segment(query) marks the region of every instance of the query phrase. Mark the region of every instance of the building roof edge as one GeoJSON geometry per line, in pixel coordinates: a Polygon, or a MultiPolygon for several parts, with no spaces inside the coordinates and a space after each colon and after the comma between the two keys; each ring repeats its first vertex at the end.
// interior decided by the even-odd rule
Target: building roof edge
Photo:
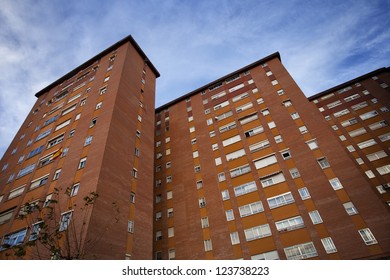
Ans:
{"type": "Polygon", "coordinates": [[[35,96],[38,97],[40,96],[56,85],[59,84],[73,76],[85,68],[99,58],[104,56],[116,49],[127,42],[130,42],[143,59],[147,61],[148,65],[152,70],[158,79],[160,74],[153,64],[150,61],[146,55],[131,35],[129,35],[107,48],[98,54],[91,58],[72,70],[61,77],[36,93],[35,96]]]}
{"type": "Polygon", "coordinates": [[[241,68],[235,71],[217,79],[201,87],[194,90],[175,99],[167,103],[156,108],[155,111],[158,112],[166,108],[187,98],[203,90],[208,88],[210,86],[229,77],[230,76],[237,74],[251,68],[255,67],[268,61],[275,58],[279,59],[281,62],[281,57],[279,52],[275,52],[261,59],[241,68]]]}
{"type": "Polygon", "coordinates": [[[333,87],[321,92],[308,97],[308,100],[311,101],[322,96],[333,92],[343,88],[351,84],[357,83],[357,82],[370,77],[377,74],[385,72],[390,72],[390,67],[384,67],[380,68],[360,76],[348,81],[333,87]]]}

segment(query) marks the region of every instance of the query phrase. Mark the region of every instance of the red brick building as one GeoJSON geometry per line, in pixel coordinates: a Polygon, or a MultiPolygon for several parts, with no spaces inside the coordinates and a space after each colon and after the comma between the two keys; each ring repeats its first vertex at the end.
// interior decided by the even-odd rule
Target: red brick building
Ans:
{"type": "MultiPolygon", "coordinates": [[[[388,67],[309,98],[304,95],[282,64],[279,53],[275,53],[212,82],[156,109],[155,104],[155,82],[159,74],[130,35],[94,57],[36,94],[38,100],[0,162],[0,215],[1,259],[14,258],[12,249],[37,235],[36,228],[17,218],[26,202],[45,203],[56,188],[67,189],[69,197],[62,191],[58,200],[62,210],[56,217],[64,232],[71,223],[88,246],[83,257],[89,259],[362,259],[389,258],[390,252],[388,191],[389,115],[388,67]],[[84,219],[84,211],[79,209],[84,196],[96,191],[99,196],[84,219]],[[353,111],[347,108],[365,101],[368,105],[353,111]],[[358,121],[348,126],[343,125],[353,117],[358,121]],[[333,114],[345,109],[350,111],[346,114],[333,114]],[[373,138],[376,145],[363,144],[373,138]]],[[[37,258],[33,251],[28,251],[26,258],[37,258]]]]}
{"type": "MultiPolygon", "coordinates": [[[[126,257],[137,259],[149,259],[152,251],[152,201],[153,145],[155,90],[156,78],[160,75],[131,36],[129,36],[92,58],[36,94],[37,99],[36,103],[1,160],[0,187],[0,232],[3,244],[12,246],[34,237],[32,228],[26,227],[26,222],[16,219],[26,202],[38,201],[42,204],[55,193],[55,188],[60,189],[59,206],[61,212],[57,218],[66,229],[68,219],[75,223],[76,234],[85,244],[85,258],[110,259],[122,259],[126,257]],[[97,192],[99,196],[90,212],[86,213],[78,208],[83,204],[83,198],[91,192],[97,192]],[[70,187],[70,199],[63,193],[70,187]],[[59,151],[61,156],[53,160],[53,155],[59,151]]],[[[0,257],[4,259],[11,249],[3,250],[0,257]]],[[[50,258],[44,250],[42,258],[50,258]]],[[[31,258],[37,257],[34,249],[31,258]]]]}

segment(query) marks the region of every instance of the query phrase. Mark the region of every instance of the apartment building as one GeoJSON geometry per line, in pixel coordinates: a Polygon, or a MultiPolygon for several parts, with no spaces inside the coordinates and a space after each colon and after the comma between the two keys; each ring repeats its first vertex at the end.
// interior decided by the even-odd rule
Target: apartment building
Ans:
{"type": "MultiPolygon", "coordinates": [[[[372,179],[363,173],[350,153],[340,141],[332,127],[319,111],[314,103],[307,99],[283,66],[279,54],[275,53],[206,85],[156,109],[154,213],[154,259],[352,259],[389,258],[390,242],[388,235],[390,223],[388,206],[379,199],[378,192],[372,188],[372,179]]],[[[378,113],[388,117],[378,103],[388,101],[388,89],[379,83],[383,90],[376,104],[378,113]]],[[[385,157],[380,164],[379,177],[388,169],[385,157]]],[[[388,152],[385,142],[376,138],[376,142],[382,142],[381,150],[388,152]]],[[[379,132],[378,137],[386,138],[387,128],[379,132]]],[[[380,124],[381,120],[378,116],[374,123],[380,124]]]]}
{"type": "Polygon", "coordinates": [[[59,257],[98,259],[150,259],[152,255],[152,211],[153,183],[152,179],[153,165],[155,90],[158,72],[130,35],[68,73],[36,94],[37,101],[1,160],[0,187],[0,213],[1,259],[13,258],[13,248],[22,243],[36,240],[42,226],[41,213],[32,213],[33,218],[29,225],[19,217],[25,212],[27,203],[45,208],[51,205],[56,211],[52,220],[56,220],[63,237],[58,240],[61,249],[70,251],[68,255],[64,252],[53,252],[38,244],[27,251],[25,258],[42,258],[47,259],[59,257]],[[96,193],[98,197],[86,211],[84,198],[96,193]],[[72,236],[65,240],[71,228],[72,236]]]}
{"type": "MultiPolygon", "coordinates": [[[[390,219],[388,190],[389,118],[389,81],[388,68],[381,69],[309,98],[305,96],[283,65],[279,53],[275,53],[222,77],[155,109],[155,86],[159,73],[132,37],[128,36],[81,65],[37,93],[37,101],[0,162],[0,259],[16,259],[16,248],[42,235],[42,212],[49,208],[57,210],[47,223],[63,236],[57,240],[61,247],[77,253],[75,257],[91,259],[377,259],[390,257],[390,219]],[[42,211],[31,211],[32,222],[21,219],[26,211],[26,203],[42,211]],[[98,193],[92,204],[86,206],[84,198],[98,193]],[[66,239],[70,232],[74,239],[66,239]]],[[[24,258],[64,258],[38,244],[28,249],[24,258]]]]}
{"type": "Polygon", "coordinates": [[[316,105],[327,121],[332,128],[334,136],[338,138],[341,145],[346,149],[348,154],[355,164],[369,180],[373,190],[377,191],[383,203],[390,204],[390,163],[389,157],[390,139],[390,131],[389,127],[390,115],[389,111],[390,105],[389,87],[390,81],[390,68],[382,68],[327,90],[309,98],[310,101],[316,105]]]}

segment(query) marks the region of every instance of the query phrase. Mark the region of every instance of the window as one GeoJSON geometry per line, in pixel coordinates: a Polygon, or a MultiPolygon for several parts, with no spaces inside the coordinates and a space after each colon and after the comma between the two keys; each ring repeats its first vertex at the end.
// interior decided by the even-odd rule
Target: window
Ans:
{"type": "Polygon", "coordinates": [[[40,231],[42,227],[44,222],[42,221],[40,221],[40,222],[32,224],[31,229],[29,240],[30,241],[36,240],[38,237],[40,231]]]}
{"type": "Polygon", "coordinates": [[[174,198],[173,197],[173,192],[171,191],[167,191],[167,200],[174,198]]]}
{"type": "Polygon", "coordinates": [[[80,160],[78,169],[83,169],[84,168],[86,163],[87,163],[87,158],[86,157],[81,159],[80,160]]]}
{"type": "Polygon", "coordinates": [[[130,197],[130,201],[131,203],[135,203],[135,196],[136,196],[134,192],[131,192],[130,197]]]}
{"type": "Polygon", "coordinates": [[[304,223],[302,218],[301,216],[298,216],[290,218],[275,222],[276,227],[279,232],[289,231],[304,227],[304,223]]]}
{"type": "Polygon", "coordinates": [[[239,113],[246,110],[251,108],[253,107],[253,103],[249,102],[250,103],[247,103],[243,105],[236,108],[236,112],[239,113]]]}
{"type": "Polygon", "coordinates": [[[78,182],[77,184],[75,184],[71,187],[70,194],[71,197],[76,196],[78,192],[80,185],[78,182]]]}
{"type": "Polygon", "coordinates": [[[171,166],[171,162],[169,161],[167,162],[166,163],[166,167],[168,170],[171,166]]]}
{"type": "Polygon", "coordinates": [[[225,147],[227,146],[241,141],[241,139],[240,135],[236,135],[232,137],[222,141],[222,145],[225,147]]]}
{"type": "Polygon", "coordinates": [[[39,160],[38,164],[38,168],[40,168],[49,164],[53,162],[54,155],[58,153],[56,152],[50,154],[46,156],[45,156],[40,159],[39,160]]]}
{"type": "Polygon", "coordinates": [[[326,157],[322,157],[324,158],[317,159],[317,161],[323,170],[324,169],[330,167],[330,165],[326,157]]]}
{"type": "Polygon", "coordinates": [[[194,151],[193,154],[193,158],[195,158],[199,157],[199,152],[198,151],[194,151]]]}
{"type": "Polygon", "coordinates": [[[45,121],[43,125],[41,126],[43,127],[48,125],[54,122],[58,119],[58,115],[54,116],[45,121]]]}
{"type": "Polygon", "coordinates": [[[358,143],[358,147],[361,149],[363,149],[369,147],[370,147],[376,144],[376,141],[373,139],[369,139],[369,140],[358,143]]]}
{"type": "Polygon", "coordinates": [[[171,260],[175,260],[175,249],[169,249],[168,252],[168,259],[171,260]]]}
{"type": "Polygon", "coordinates": [[[277,160],[275,155],[273,154],[274,155],[269,155],[260,159],[254,161],[254,163],[256,167],[256,169],[260,169],[273,164],[277,163],[277,160]]]}
{"type": "Polygon", "coordinates": [[[297,168],[293,168],[289,170],[290,173],[292,178],[294,179],[295,178],[299,178],[300,176],[300,174],[297,168]]]}
{"type": "Polygon", "coordinates": [[[30,186],[30,190],[33,189],[37,188],[46,184],[47,180],[48,180],[49,174],[46,175],[40,178],[36,179],[32,181],[30,186]]]}
{"type": "Polygon", "coordinates": [[[209,226],[209,224],[208,217],[202,217],[201,220],[201,227],[204,228],[208,228],[209,226]]]}
{"type": "Polygon", "coordinates": [[[97,110],[101,108],[102,106],[102,102],[98,102],[100,103],[97,103],[95,109],[97,110]]]}
{"type": "Polygon", "coordinates": [[[377,137],[382,141],[380,142],[384,142],[390,140],[390,133],[386,133],[377,137]]]}
{"type": "Polygon", "coordinates": [[[199,208],[202,208],[206,206],[206,201],[204,197],[198,199],[199,204],[199,208]]]}
{"type": "Polygon", "coordinates": [[[198,165],[194,167],[194,171],[195,173],[199,173],[201,171],[201,167],[202,166],[198,165]]]}
{"type": "Polygon", "coordinates": [[[53,194],[48,194],[46,197],[42,207],[44,208],[45,207],[49,206],[52,201],[52,198],[53,194]]]}
{"type": "Polygon", "coordinates": [[[275,128],[276,126],[275,122],[269,122],[268,125],[269,129],[275,128]]]}
{"type": "Polygon", "coordinates": [[[231,122],[233,123],[230,123],[219,128],[219,132],[221,133],[226,132],[235,128],[236,127],[236,123],[235,122],[231,122]]]}
{"type": "Polygon", "coordinates": [[[91,128],[95,126],[97,122],[97,118],[95,118],[91,120],[89,128],[91,128]]]}
{"type": "Polygon", "coordinates": [[[384,120],[382,120],[382,121],[374,123],[369,125],[369,127],[371,130],[375,130],[380,128],[388,126],[388,123],[384,120]]]}
{"type": "Polygon", "coordinates": [[[244,149],[239,149],[241,150],[238,150],[234,152],[227,154],[226,155],[226,160],[228,161],[244,156],[246,154],[244,149]]]}
{"type": "Polygon", "coordinates": [[[343,103],[339,100],[336,101],[331,103],[330,103],[326,105],[328,108],[329,109],[336,107],[342,104],[343,103]]]}
{"type": "Polygon", "coordinates": [[[218,174],[218,181],[221,182],[225,181],[226,179],[225,174],[226,173],[222,172],[218,174]]]}
{"type": "Polygon", "coordinates": [[[382,158],[387,157],[387,153],[383,150],[379,151],[378,151],[374,153],[367,155],[368,160],[370,161],[374,161],[382,158]]]}
{"type": "Polygon", "coordinates": [[[246,166],[241,166],[237,168],[230,170],[230,177],[233,178],[237,177],[244,174],[248,173],[252,170],[251,169],[249,165],[244,165],[246,166]]]}
{"type": "Polygon", "coordinates": [[[25,228],[23,229],[18,231],[4,236],[3,241],[0,248],[0,251],[5,249],[11,247],[21,244],[22,244],[26,236],[27,232],[27,228],[25,228]]]}
{"type": "Polygon", "coordinates": [[[128,220],[128,232],[130,233],[134,233],[134,221],[132,220],[128,220]]]}
{"type": "Polygon", "coordinates": [[[368,170],[364,172],[366,173],[364,174],[366,174],[369,179],[370,177],[370,179],[375,177],[375,174],[371,171],[373,170],[368,170]]]}
{"type": "Polygon", "coordinates": [[[265,225],[261,225],[257,226],[244,230],[245,238],[246,236],[246,241],[249,241],[266,237],[272,235],[270,228],[268,224],[263,224],[265,225]]]}
{"type": "Polygon", "coordinates": [[[234,214],[232,209],[225,211],[226,216],[226,220],[229,221],[234,220],[234,214]]]}
{"type": "Polygon", "coordinates": [[[306,143],[311,150],[314,150],[318,148],[318,145],[316,140],[315,139],[313,140],[307,141],[306,143]]]}
{"type": "Polygon", "coordinates": [[[365,228],[358,231],[360,235],[367,246],[368,245],[376,244],[378,243],[374,236],[369,228],[365,228]]]}
{"type": "Polygon", "coordinates": [[[250,122],[258,119],[258,117],[257,113],[250,115],[243,118],[239,119],[241,125],[242,125],[246,124],[250,122]]]}
{"type": "Polygon", "coordinates": [[[299,118],[300,117],[298,113],[296,112],[290,114],[292,118],[293,120],[294,118],[294,120],[299,118]]]}
{"type": "Polygon", "coordinates": [[[329,181],[333,189],[336,190],[343,188],[343,187],[341,183],[338,178],[334,178],[330,180],[329,181]]]}
{"type": "Polygon", "coordinates": [[[242,83],[240,84],[235,86],[229,89],[229,93],[231,93],[244,87],[244,84],[242,83]]]}
{"type": "Polygon", "coordinates": [[[274,139],[276,143],[280,143],[283,142],[283,139],[281,135],[278,135],[274,137],[274,139]]]}
{"type": "Polygon", "coordinates": [[[318,224],[323,222],[321,217],[318,211],[319,210],[313,210],[315,211],[311,211],[310,210],[309,215],[311,219],[313,224],[318,224]]]}
{"type": "Polygon", "coordinates": [[[378,112],[375,110],[368,112],[360,115],[359,117],[363,120],[364,120],[374,117],[378,115],[378,112]]]}
{"type": "Polygon", "coordinates": [[[100,89],[99,94],[101,95],[105,93],[106,93],[107,89],[107,87],[104,87],[100,89]]]}
{"type": "Polygon", "coordinates": [[[76,105],[78,104],[73,104],[72,106],[68,107],[62,111],[61,115],[62,113],[62,117],[63,116],[71,112],[76,109],[76,105]]]}
{"type": "Polygon", "coordinates": [[[59,178],[61,171],[61,169],[57,169],[54,174],[53,179],[53,180],[57,180],[59,178]]]}
{"type": "Polygon", "coordinates": [[[48,149],[62,142],[64,138],[64,134],[62,134],[48,141],[47,149],[48,149]]]}
{"type": "Polygon", "coordinates": [[[289,150],[285,150],[280,152],[282,157],[283,157],[284,160],[291,158],[291,154],[289,150]]]}
{"type": "Polygon", "coordinates": [[[267,139],[249,146],[249,149],[251,153],[255,152],[270,146],[270,143],[268,139],[267,139]]]}
{"type": "Polygon", "coordinates": [[[226,102],[223,102],[219,104],[218,104],[213,107],[214,111],[218,111],[217,110],[227,106],[229,105],[229,101],[224,101],[226,102]]]}
{"type": "Polygon", "coordinates": [[[65,127],[70,124],[71,120],[72,119],[69,119],[56,126],[54,131],[57,131],[65,127]]]}
{"type": "Polygon", "coordinates": [[[167,211],[167,217],[169,218],[173,217],[174,213],[173,208],[168,208],[167,211]]]}
{"type": "Polygon", "coordinates": [[[285,253],[288,260],[293,260],[306,259],[314,257],[318,255],[313,243],[309,242],[310,243],[305,243],[292,246],[284,248],[285,253]]]}
{"type": "Polygon", "coordinates": [[[389,165],[385,165],[377,168],[376,169],[380,175],[382,175],[389,174],[390,172],[390,164],[387,164],[389,165]]]}
{"type": "Polygon", "coordinates": [[[293,203],[295,201],[290,191],[286,193],[276,196],[272,197],[267,199],[268,204],[270,208],[271,209],[279,207],[285,205],[293,203]]]}
{"type": "Polygon", "coordinates": [[[68,229],[72,215],[73,211],[67,211],[69,212],[62,213],[61,216],[60,222],[59,231],[63,231],[68,229]]]}
{"type": "Polygon", "coordinates": [[[75,133],[75,129],[74,129],[69,132],[69,136],[67,137],[73,137],[75,133]]]}
{"type": "Polygon", "coordinates": [[[304,200],[310,198],[311,198],[310,194],[307,188],[305,187],[298,189],[298,191],[300,195],[302,200],[304,200]]]}
{"type": "Polygon", "coordinates": [[[193,126],[189,128],[189,131],[190,133],[195,132],[195,126],[194,128],[193,126]]]}
{"type": "Polygon", "coordinates": [[[156,231],[155,236],[156,241],[161,240],[162,240],[163,236],[162,238],[162,231],[156,231]]]}
{"type": "Polygon", "coordinates": [[[170,238],[174,236],[174,229],[175,228],[171,227],[169,228],[168,229],[168,238],[170,238]]]}
{"type": "Polygon", "coordinates": [[[265,176],[265,177],[260,178],[260,182],[261,182],[263,188],[280,183],[285,181],[285,178],[282,172],[278,172],[278,173],[273,174],[265,176]]]}
{"type": "Polygon", "coordinates": [[[11,208],[13,209],[7,210],[5,211],[0,213],[0,225],[5,223],[9,221],[12,217],[13,214],[15,210],[15,208],[11,208]]]}
{"type": "Polygon", "coordinates": [[[50,129],[48,130],[47,130],[38,135],[35,141],[38,141],[44,138],[50,134],[51,133],[51,129],[50,129]]]}
{"type": "Polygon", "coordinates": [[[347,109],[343,109],[345,110],[342,110],[333,114],[335,117],[339,117],[343,115],[345,115],[351,112],[347,109]]]}
{"type": "Polygon", "coordinates": [[[277,80],[273,80],[272,79],[271,84],[275,86],[276,84],[277,86],[278,82],[277,80]]]}
{"type": "Polygon", "coordinates": [[[247,92],[244,93],[239,95],[232,98],[232,101],[235,102],[236,102],[245,98],[249,96],[249,93],[247,92]]]}
{"type": "Polygon", "coordinates": [[[212,249],[212,242],[209,238],[208,240],[204,240],[204,246],[205,252],[213,250],[212,249]]]}
{"type": "Polygon", "coordinates": [[[252,192],[253,192],[257,190],[257,186],[254,180],[251,182],[240,185],[236,187],[234,187],[234,192],[236,197],[252,192]]]}
{"type": "Polygon", "coordinates": [[[245,132],[245,135],[247,138],[263,132],[264,130],[265,129],[261,126],[254,128],[245,132]]]}
{"type": "Polygon", "coordinates": [[[354,130],[350,132],[349,133],[350,136],[353,137],[354,137],[367,133],[366,129],[364,128],[361,128],[354,130]]]}
{"type": "Polygon", "coordinates": [[[258,201],[256,202],[241,206],[239,208],[240,217],[244,217],[248,216],[258,213],[265,211],[263,205],[261,201],[258,201]]]}
{"type": "Polygon", "coordinates": [[[201,189],[203,187],[203,183],[202,180],[200,180],[196,182],[196,185],[197,189],[201,189]]]}
{"type": "Polygon", "coordinates": [[[358,212],[356,208],[352,202],[347,202],[343,204],[343,205],[345,209],[349,216],[350,215],[354,215],[358,214],[358,212]]]}
{"type": "Polygon", "coordinates": [[[22,162],[25,156],[23,154],[19,159],[17,163],[18,163],[18,164],[22,162]]]}
{"type": "Polygon", "coordinates": [[[229,190],[226,189],[226,190],[221,191],[221,195],[223,200],[227,200],[231,198],[230,197],[229,190]]]}
{"type": "Polygon", "coordinates": [[[162,219],[162,212],[156,212],[155,216],[155,220],[157,221],[162,219]]]}
{"type": "Polygon", "coordinates": [[[251,256],[251,260],[279,260],[279,256],[277,251],[270,251],[272,252],[267,252],[251,256]]]}
{"type": "Polygon", "coordinates": [[[321,239],[321,241],[327,254],[333,253],[338,251],[337,250],[335,246],[331,237],[329,237],[321,239]]]}
{"type": "Polygon", "coordinates": [[[308,132],[308,130],[306,126],[303,126],[299,127],[299,130],[301,134],[309,133],[308,132]]]}
{"type": "Polygon", "coordinates": [[[17,179],[26,175],[32,173],[33,169],[34,171],[35,165],[36,164],[32,164],[32,165],[27,166],[20,170],[16,177],[17,179]]]}
{"type": "Polygon", "coordinates": [[[234,245],[239,244],[240,242],[238,232],[232,232],[234,233],[230,233],[231,244],[234,245]]]}
{"type": "Polygon", "coordinates": [[[90,145],[92,141],[93,137],[92,135],[88,136],[87,136],[85,140],[84,146],[90,145]]]}

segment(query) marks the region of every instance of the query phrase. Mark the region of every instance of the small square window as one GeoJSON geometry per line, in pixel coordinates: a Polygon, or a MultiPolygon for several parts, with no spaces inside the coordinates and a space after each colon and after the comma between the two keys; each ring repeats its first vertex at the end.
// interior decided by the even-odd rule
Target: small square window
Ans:
{"type": "Polygon", "coordinates": [[[282,157],[283,157],[284,160],[290,159],[291,158],[291,154],[289,150],[285,150],[285,151],[280,152],[282,157]]]}

